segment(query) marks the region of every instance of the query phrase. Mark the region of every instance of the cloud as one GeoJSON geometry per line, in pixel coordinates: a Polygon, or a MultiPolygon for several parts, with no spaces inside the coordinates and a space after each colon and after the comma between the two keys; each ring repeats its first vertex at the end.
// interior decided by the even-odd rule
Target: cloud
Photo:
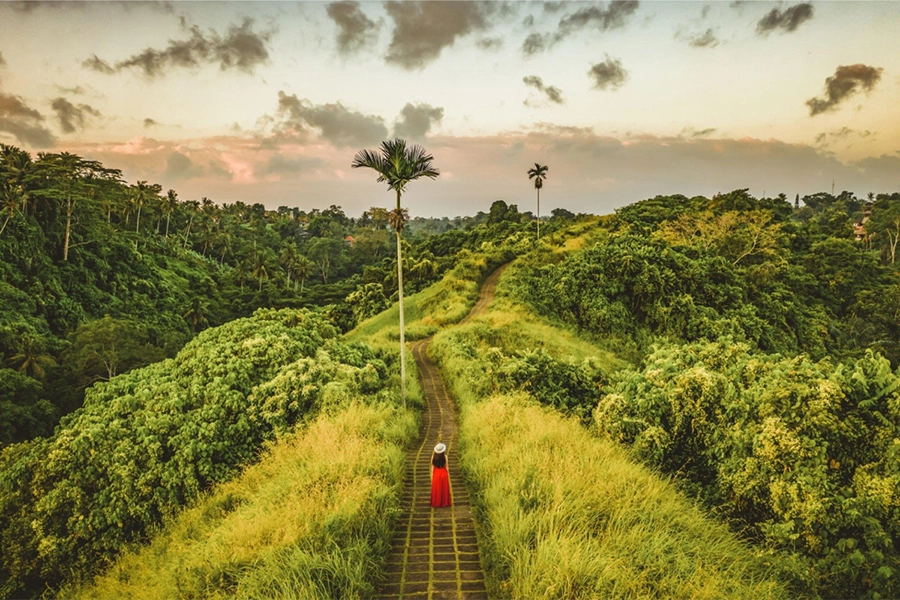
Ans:
{"type": "Polygon", "coordinates": [[[194,164],[192,160],[186,155],[178,151],[174,151],[168,156],[166,169],[162,175],[169,180],[184,180],[203,176],[205,173],[204,169],[194,164]]]}
{"type": "Polygon", "coordinates": [[[56,87],[60,92],[70,94],[77,95],[81,95],[85,93],[85,89],[78,85],[71,87],[57,86],[56,87]]]}
{"type": "MultiPolygon", "coordinates": [[[[565,102],[561,94],[561,90],[554,86],[545,86],[541,78],[537,76],[523,76],[523,82],[528,86],[532,87],[546,95],[547,99],[557,104],[564,104],[565,102]]],[[[524,104],[529,105],[527,99],[524,104]]]]}
{"type": "Polygon", "coordinates": [[[444,113],[443,107],[433,107],[429,104],[419,103],[415,105],[407,103],[402,110],[394,128],[395,137],[408,138],[415,140],[423,140],[433,125],[442,121],[444,113]]]}
{"type": "Polygon", "coordinates": [[[385,56],[386,62],[407,70],[421,69],[438,58],[444,48],[452,46],[457,39],[475,31],[487,29],[487,13],[490,9],[488,4],[475,2],[389,1],[385,3],[385,10],[394,22],[393,34],[385,56]]]}
{"type": "Polygon", "coordinates": [[[681,132],[680,137],[699,138],[703,138],[708,136],[716,132],[718,130],[715,128],[707,128],[700,130],[698,130],[692,127],[684,127],[681,132]]]}
{"type": "Polygon", "coordinates": [[[711,6],[707,4],[706,6],[705,4],[701,11],[701,19],[705,19],[708,15],[711,8],[711,6]]]}
{"type": "Polygon", "coordinates": [[[622,66],[620,60],[611,58],[606,54],[606,60],[600,63],[594,64],[588,72],[588,74],[594,81],[594,87],[603,90],[613,90],[617,89],[623,85],[627,79],[628,73],[622,66]]]}
{"type": "Polygon", "coordinates": [[[697,48],[712,48],[717,46],[720,42],[711,28],[700,34],[695,34],[688,39],[688,45],[697,48]]]}
{"type": "Polygon", "coordinates": [[[87,104],[74,105],[66,99],[62,97],[58,97],[52,101],[51,105],[57,116],[61,128],[64,133],[72,133],[80,129],[84,129],[90,117],[97,117],[101,116],[100,112],[87,104]]]}
{"type": "Polygon", "coordinates": [[[492,38],[483,38],[477,41],[476,45],[483,50],[487,51],[491,51],[498,50],[503,47],[503,39],[500,37],[494,37],[492,38]]]}
{"type": "Polygon", "coordinates": [[[144,128],[148,128],[159,125],[159,123],[153,119],[151,118],[145,118],[143,122],[144,126],[144,128]]]}
{"type": "Polygon", "coordinates": [[[542,34],[536,33],[532,33],[523,41],[522,50],[525,55],[528,56],[544,51],[547,46],[547,42],[542,34]]]}
{"type": "Polygon", "coordinates": [[[362,12],[359,2],[348,0],[333,2],[327,6],[327,14],[334,21],[338,28],[337,43],[339,55],[349,56],[361,50],[368,44],[373,44],[377,41],[379,26],[362,12]]]}
{"type": "Polygon", "coordinates": [[[867,92],[871,91],[880,79],[883,69],[861,64],[838,66],[834,75],[827,78],[825,84],[825,96],[811,98],[805,103],[810,109],[810,116],[814,116],[834,109],[842,102],[862,90],[867,92]]]}
{"type": "Polygon", "coordinates": [[[178,41],[170,40],[168,46],[161,50],[149,48],[124,60],[117,62],[114,67],[94,54],[82,63],[84,67],[106,74],[111,74],[130,68],[137,68],[150,78],[164,75],[170,68],[195,68],[205,64],[220,64],[220,70],[237,69],[251,74],[258,65],[268,62],[269,58],[267,46],[274,31],[255,32],[253,28],[254,20],[246,18],[240,26],[231,25],[224,39],[212,29],[209,34],[204,34],[197,25],[189,28],[191,39],[178,41]]]}
{"type": "Polygon", "coordinates": [[[795,31],[802,23],[813,18],[814,12],[812,4],[808,3],[801,3],[782,11],[776,7],[768,13],[758,22],[756,31],[757,35],[763,36],[767,36],[772,32],[779,29],[783,33],[787,33],[795,31]]]}
{"type": "Polygon", "coordinates": [[[523,53],[527,56],[546,50],[562,41],[570,36],[587,28],[592,28],[602,32],[626,27],[629,18],[635,13],[639,5],[638,0],[613,0],[606,8],[596,5],[589,5],[561,18],[555,32],[544,34],[530,34],[523,44],[523,53]]]}
{"type": "Polygon", "coordinates": [[[869,138],[877,134],[867,130],[854,130],[844,126],[839,129],[820,133],[815,138],[815,143],[818,148],[826,148],[835,145],[843,145],[850,148],[856,140],[869,138]]]}
{"type": "Polygon", "coordinates": [[[105,74],[112,74],[117,71],[107,62],[99,58],[96,54],[92,54],[91,57],[82,62],[83,67],[105,74]]]}
{"type": "Polygon", "coordinates": [[[286,157],[282,154],[278,153],[271,156],[267,162],[262,164],[261,175],[293,175],[311,170],[320,167],[323,161],[318,158],[313,158],[302,156],[295,158],[290,158],[286,157]]]}
{"type": "Polygon", "coordinates": [[[310,127],[319,130],[321,137],[337,147],[357,146],[380,142],[387,137],[388,131],[382,118],[349,110],[339,102],[332,104],[314,105],[305,99],[301,100],[295,95],[287,95],[280,90],[278,113],[287,119],[283,124],[301,134],[310,127]]]}
{"type": "Polygon", "coordinates": [[[36,110],[27,106],[20,97],[0,91],[0,132],[5,132],[12,135],[22,144],[38,148],[45,148],[52,147],[55,143],[55,139],[51,132],[43,125],[43,116],[36,110]]]}
{"type": "Polygon", "coordinates": [[[0,55],[0,67],[4,67],[8,64],[7,63],[2,54],[1,52],[0,55]]]}

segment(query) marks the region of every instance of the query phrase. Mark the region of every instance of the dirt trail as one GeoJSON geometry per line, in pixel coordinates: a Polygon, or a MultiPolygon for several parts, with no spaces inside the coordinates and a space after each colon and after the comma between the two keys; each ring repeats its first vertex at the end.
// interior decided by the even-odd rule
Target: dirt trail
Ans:
{"type": "MultiPolygon", "coordinates": [[[[412,344],[412,351],[422,378],[426,404],[419,441],[407,454],[406,486],[402,499],[403,512],[395,531],[386,565],[386,576],[377,593],[378,598],[397,598],[439,600],[450,599],[487,600],[487,595],[469,496],[460,473],[456,454],[457,430],[456,407],[445,386],[436,367],[426,355],[430,338],[412,344]],[[433,447],[440,441],[448,445],[448,466],[453,504],[452,508],[430,508],[430,460],[433,447]]],[[[505,265],[492,272],[482,286],[478,301],[463,322],[485,311],[493,300],[495,288],[505,265]]]]}

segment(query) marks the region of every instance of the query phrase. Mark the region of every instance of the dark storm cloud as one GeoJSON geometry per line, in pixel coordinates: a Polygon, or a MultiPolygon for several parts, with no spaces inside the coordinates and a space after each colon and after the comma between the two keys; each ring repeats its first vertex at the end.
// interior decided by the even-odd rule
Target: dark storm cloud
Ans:
{"type": "Polygon", "coordinates": [[[452,46],[457,38],[463,37],[477,30],[484,30],[487,26],[487,17],[492,8],[489,4],[480,2],[420,1],[406,2],[390,1],[385,3],[385,9],[394,23],[394,30],[385,58],[386,62],[408,70],[421,69],[438,58],[444,48],[452,46]]]}
{"type": "MultiPolygon", "coordinates": [[[[537,76],[523,76],[523,82],[528,86],[532,87],[546,95],[547,99],[558,104],[562,104],[566,101],[562,97],[561,90],[554,86],[545,86],[541,78],[537,76]]],[[[528,101],[525,101],[526,105],[528,105],[528,101]]]]}
{"type": "Polygon", "coordinates": [[[144,128],[148,128],[159,125],[159,123],[153,119],[151,118],[145,118],[143,122],[144,124],[144,128]]]}
{"type": "Polygon", "coordinates": [[[288,96],[283,91],[279,93],[279,114],[286,118],[284,124],[303,132],[310,128],[318,129],[322,138],[339,147],[362,145],[380,142],[387,137],[388,131],[382,118],[349,110],[339,102],[332,104],[314,105],[305,99],[301,100],[295,95],[288,96]]]}
{"type": "Polygon", "coordinates": [[[76,106],[66,99],[62,97],[58,97],[52,101],[51,105],[57,116],[61,128],[64,133],[72,133],[80,129],[84,129],[90,117],[99,117],[101,112],[86,104],[80,104],[76,106]]]}
{"type": "Polygon", "coordinates": [[[814,13],[813,5],[809,3],[803,3],[791,7],[783,11],[775,8],[768,13],[758,22],[756,31],[758,36],[766,36],[770,33],[776,30],[780,30],[784,33],[793,32],[804,22],[812,18],[814,13]]]}
{"type": "Polygon", "coordinates": [[[269,57],[267,46],[273,31],[258,32],[253,30],[253,19],[245,19],[240,26],[231,25],[224,38],[214,31],[204,34],[197,25],[189,29],[191,35],[190,39],[176,41],[171,39],[166,49],[157,49],[149,48],[124,60],[117,62],[114,67],[95,55],[81,63],[85,67],[106,74],[110,74],[129,68],[138,68],[148,77],[162,76],[168,70],[174,68],[192,68],[207,64],[219,64],[222,70],[237,69],[251,73],[255,67],[268,61],[269,57]]]}
{"type": "Polygon", "coordinates": [[[824,97],[816,97],[808,99],[806,104],[810,109],[810,116],[814,116],[834,109],[842,102],[862,90],[871,91],[880,79],[883,69],[861,64],[838,66],[834,75],[826,79],[824,97]]]}
{"type": "Polygon", "coordinates": [[[192,160],[184,154],[178,151],[173,151],[167,160],[167,167],[163,175],[167,180],[183,180],[204,175],[204,170],[200,167],[194,164],[192,160]]]}
{"type": "Polygon", "coordinates": [[[634,14],[639,5],[638,0],[614,0],[605,8],[598,5],[589,5],[561,18],[555,32],[544,34],[530,34],[523,44],[522,50],[525,55],[529,56],[547,49],[576,33],[588,28],[603,32],[625,27],[630,16],[634,14]]]}
{"type": "Polygon", "coordinates": [[[562,9],[565,3],[560,1],[556,2],[543,2],[543,10],[546,12],[554,13],[562,9]]]}
{"type": "Polygon", "coordinates": [[[344,56],[348,56],[361,50],[368,44],[373,44],[377,41],[379,26],[362,12],[359,2],[348,0],[330,3],[327,7],[327,14],[334,21],[338,28],[337,45],[339,53],[344,56]]]}
{"type": "Polygon", "coordinates": [[[695,34],[688,39],[688,45],[697,48],[712,48],[717,46],[720,42],[711,28],[707,30],[701,34],[695,34]]]}
{"type": "Polygon", "coordinates": [[[7,94],[0,90],[0,132],[5,132],[14,136],[20,143],[39,148],[45,148],[53,146],[55,142],[53,135],[43,124],[43,116],[36,110],[27,106],[21,98],[15,95],[7,94]]]}
{"type": "Polygon", "coordinates": [[[445,110],[441,107],[433,107],[429,104],[419,103],[415,105],[407,103],[402,110],[394,128],[394,136],[416,140],[423,140],[433,125],[442,121],[445,110]]]}
{"type": "Polygon", "coordinates": [[[617,59],[613,59],[607,55],[605,61],[600,63],[594,64],[588,72],[588,75],[593,79],[595,88],[606,90],[613,90],[617,89],[623,85],[627,79],[628,73],[622,66],[621,61],[617,59]]]}

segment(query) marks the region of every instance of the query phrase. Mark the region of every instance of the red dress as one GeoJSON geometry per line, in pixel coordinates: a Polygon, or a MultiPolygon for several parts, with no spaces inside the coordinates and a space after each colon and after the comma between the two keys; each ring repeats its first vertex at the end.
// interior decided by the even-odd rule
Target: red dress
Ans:
{"type": "Polygon", "coordinates": [[[446,458],[442,455],[437,455],[433,461],[432,485],[431,492],[431,499],[430,503],[432,507],[444,507],[451,506],[451,496],[450,491],[449,478],[446,466],[446,458]]]}

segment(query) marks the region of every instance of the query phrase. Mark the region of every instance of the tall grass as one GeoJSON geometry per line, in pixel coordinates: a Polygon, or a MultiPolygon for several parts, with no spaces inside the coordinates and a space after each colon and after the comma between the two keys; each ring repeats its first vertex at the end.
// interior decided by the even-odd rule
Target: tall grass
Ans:
{"type": "MultiPolygon", "coordinates": [[[[410,340],[421,339],[434,334],[442,327],[459,321],[466,316],[477,300],[479,285],[496,267],[513,257],[505,248],[489,246],[477,255],[465,250],[458,253],[456,265],[437,283],[405,299],[406,339],[410,340]]],[[[384,311],[362,322],[353,330],[346,334],[346,339],[353,341],[364,340],[374,343],[399,340],[399,306],[395,304],[384,311]]]]}
{"type": "Polygon", "coordinates": [[[65,590],[59,597],[91,599],[230,598],[370,598],[382,555],[386,552],[392,521],[398,512],[398,492],[403,472],[403,446],[417,435],[415,415],[387,405],[367,406],[356,403],[335,414],[323,414],[307,427],[271,446],[261,461],[245,470],[239,477],[214,489],[188,510],[181,513],[148,546],[125,553],[113,568],[87,588],[65,590]]]}
{"type": "Polygon", "coordinates": [[[787,598],[786,589],[773,578],[768,565],[732,536],[724,525],[711,521],[663,479],[631,461],[612,442],[594,437],[576,422],[549,411],[524,397],[496,397],[470,407],[465,413],[460,433],[461,463],[465,465],[467,477],[479,492],[481,515],[487,526],[492,563],[499,581],[498,595],[516,598],[542,599],[559,598],[787,598]]]}
{"type": "Polygon", "coordinates": [[[496,348],[507,354],[540,348],[560,361],[591,361],[607,373],[627,365],[613,354],[566,329],[555,327],[508,299],[503,290],[505,272],[492,313],[437,334],[431,349],[460,405],[460,463],[470,487],[484,537],[482,552],[493,596],[521,598],[781,598],[789,596],[769,565],[727,531],[727,527],[702,513],[669,482],[630,460],[625,451],[608,439],[597,437],[584,427],[539,404],[529,395],[498,396],[494,381],[496,348]]]}

